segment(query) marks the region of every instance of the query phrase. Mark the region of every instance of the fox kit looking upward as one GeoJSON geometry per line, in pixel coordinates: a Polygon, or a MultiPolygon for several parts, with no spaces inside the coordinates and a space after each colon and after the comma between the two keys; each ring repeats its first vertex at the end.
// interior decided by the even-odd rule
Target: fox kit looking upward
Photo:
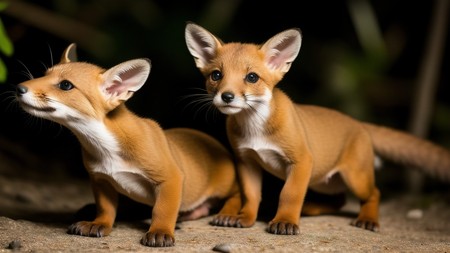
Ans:
{"type": "Polygon", "coordinates": [[[302,39],[300,29],[289,29],[279,33],[260,45],[249,43],[224,43],[207,30],[193,23],[188,23],[185,30],[185,37],[188,49],[199,69],[206,79],[206,89],[211,96],[212,104],[227,116],[227,135],[237,157],[238,174],[242,185],[243,203],[238,215],[228,218],[228,226],[245,227],[252,226],[256,219],[260,201],[262,184],[261,173],[263,169],[285,181],[279,196],[278,208],[275,217],[269,222],[268,231],[275,234],[298,234],[300,213],[311,215],[339,210],[343,206],[324,203],[303,203],[308,188],[323,194],[335,194],[342,199],[344,190],[349,189],[361,202],[359,216],[350,224],[374,231],[379,231],[378,212],[380,193],[374,183],[374,160],[376,155],[404,164],[420,168],[432,175],[446,180],[450,180],[450,152],[441,147],[403,132],[384,127],[358,121],[337,111],[316,106],[294,104],[288,96],[276,87],[279,82],[288,71],[299,52],[302,39]]]}
{"type": "Polygon", "coordinates": [[[64,52],[60,63],[49,69],[44,76],[21,83],[17,88],[17,100],[23,109],[32,115],[59,123],[71,130],[81,143],[83,162],[89,174],[96,203],[97,213],[95,220],[73,223],[67,233],[85,236],[100,237],[108,235],[111,231],[115,220],[119,193],[125,195],[134,200],[152,206],[151,223],[149,230],[141,239],[143,246],[174,246],[174,229],[177,221],[199,218],[209,214],[209,210],[218,198],[225,202],[218,215],[213,218],[212,224],[222,223],[221,218],[236,215],[241,203],[240,193],[235,175],[234,160],[226,148],[209,135],[192,129],[178,128],[163,130],[158,123],[150,119],[142,118],[129,111],[124,102],[143,86],[150,72],[150,61],[146,59],[137,59],[124,62],[106,70],[95,65],[83,62],[75,62],[75,44],[71,44],[64,52]],[[179,216],[180,211],[185,214],[179,216]]]}

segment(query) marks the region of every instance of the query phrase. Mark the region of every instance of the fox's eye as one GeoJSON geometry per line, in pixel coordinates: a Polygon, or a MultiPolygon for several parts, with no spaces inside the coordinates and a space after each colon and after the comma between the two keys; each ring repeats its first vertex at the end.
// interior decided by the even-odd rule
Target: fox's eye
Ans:
{"type": "Polygon", "coordinates": [[[259,76],[256,73],[252,72],[248,74],[245,77],[245,81],[249,82],[250,83],[255,83],[259,80],[259,76]]]}
{"type": "Polygon", "coordinates": [[[214,70],[211,74],[211,76],[210,74],[212,80],[214,81],[218,81],[218,80],[222,79],[222,73],[220,71],[216,70],[214,70]]]}
{"type": "Polygon", "coordinates": [[[70,90],[74,88],[74,86],[71,82],[67,80],[65,80],[61,81],[58,85],[58,88],[62,90],[66,91],[70,90]]]}

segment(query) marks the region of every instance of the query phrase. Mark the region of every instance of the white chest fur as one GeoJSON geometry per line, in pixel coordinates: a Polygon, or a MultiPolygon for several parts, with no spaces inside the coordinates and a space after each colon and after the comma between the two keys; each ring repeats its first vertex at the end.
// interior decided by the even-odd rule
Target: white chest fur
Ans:
{"type": "Polygon", "coordinates": [[[266,121],[269,116],[269,110],[262,113],[261,111],[248,113],[239,117],[238,121],[244,133],[245,137],[238,140],[238,149],[241,155],[245,160],[250,159],[257,162],[261,166],[270,173],[280,178],[285,179],[289,168],[285,153],[283,151],[276,143],[268,138],[264,134],[266,121]]]}
{"type": "Polygon", "coordinates": [[[276,145],[268,140],[267,138],[259,136],[259,137],[252,136],[244,139],[239,142],[239,152],[248,159],[253,159],[261,165],[264,169],[278,177],[285,180],[288,168],[288,164],[284,153],[281,148],[276,145]]]}
{"type": "Polygon", "coordinates": [[[146,177],[141,170],[124,161],[120,155],[121,151],[118,142],[112,133],[106,127],[101,121],[90,120],[80,124],[78,121],[75,126],[70,129],[77,131],[80,136],[84,136],[87,144],[83,145],[90,145],[89,149],[95,150],[95,154],[91,154],[96,158],[94,163],[90,164],[92,169],[90,172],[95,177],[101,178],[111,183],[117,191],[137,201],[152,205],[154,201],[153,188],[153,184],[146,177]]]}

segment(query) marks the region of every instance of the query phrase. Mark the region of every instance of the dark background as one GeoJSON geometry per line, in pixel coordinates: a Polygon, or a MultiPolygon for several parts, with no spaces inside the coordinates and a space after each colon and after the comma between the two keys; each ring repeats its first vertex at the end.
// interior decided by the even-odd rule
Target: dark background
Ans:
{"type": "MultiPolygon", "coordinates": [[[[186,47],[184,33],[186,21],[193,21],[209,30],[226,42],[236,41],[261,43],[285,29],[297,27],[302,30],[303,42],[300,54],[280,85],[296,102],[326,106],[340,110],[357,118],[409,131],[416,112],[413,106],[417,103],[416,90],[426,51],[435,1],[378,0],[374,1],[284,1],[245,1],[241,0],[203,1],[88,0],[18,1],[10,1],[10,8],[0,12],[0,17],[14,46],[14,53],[11,57],[1,56],[7,65],[8,77],[6,83],[0,83],[0,164],[16,168],[23,177],[28,173],[47,174],[49,180],[67,172],[74,177],[87,177],[81,162],[78,142],[68,130],[58,124],[31,117],[22,111],[14,101],[13,92],[17,84],[28,79],[25,73],[29,71],[36,77],[43,75],[45,69],[57,63],[64,49],[72,42],[77,43],[79,60],[94,63],[106,68],[130,59],[145,57],[152,60],[152,69],[147,84],[126,103],[131,110],[142,116],[154,118],[163,128],[190,127],[210,133],[226,144],[223,115],[194,101],[190,94],[203,94],[203,79],[186,47]],[[375,15],[376,26],[383,40],[368,47],[361,43],[350,9],[359,3],[366,3],[375,15]]],[[[449,49],[446,45],[437,66],[437,86],[425,137],[450,148],[450,118],[449,49]]],[[[404,168],[389,165],[377,174],[382,191],[404,191],[410,188],[404,168]]],[[[449,188],[424,175],[425,181],[422,191],[431,191],[449,188]]],[[[273,179],[266,188],[280,183],[273,179]]],[[[367,26],[364,31],[373,31],[367,26]]]]}

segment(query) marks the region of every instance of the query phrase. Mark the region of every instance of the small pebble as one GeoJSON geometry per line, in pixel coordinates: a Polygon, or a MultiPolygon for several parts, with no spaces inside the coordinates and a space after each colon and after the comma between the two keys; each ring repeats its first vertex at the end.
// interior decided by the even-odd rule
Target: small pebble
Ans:
{"type": "Polygon", "coordinates": [[[218,245],[214,246],[213,251],[221,252],[223,253],[227,253],[231,252],[231,245],[228,243],[223,243],[221,244],[216,244],[218,245]]]}
{"type": "Polygon", "coordinates": [[[407,214],[407,218],[412,219],[421,219],[423,216],[423,210],[419,209],[412,209],[410,210],[409,210],[407,214]]]}
{"type": "Polygon", "coordinates": [[[20,240],[13,240],[12,243],[11,241],[7,247],[7,249],[10,249],[15,250],[20,249],[22,247],[21,242],[20,240]]]}

